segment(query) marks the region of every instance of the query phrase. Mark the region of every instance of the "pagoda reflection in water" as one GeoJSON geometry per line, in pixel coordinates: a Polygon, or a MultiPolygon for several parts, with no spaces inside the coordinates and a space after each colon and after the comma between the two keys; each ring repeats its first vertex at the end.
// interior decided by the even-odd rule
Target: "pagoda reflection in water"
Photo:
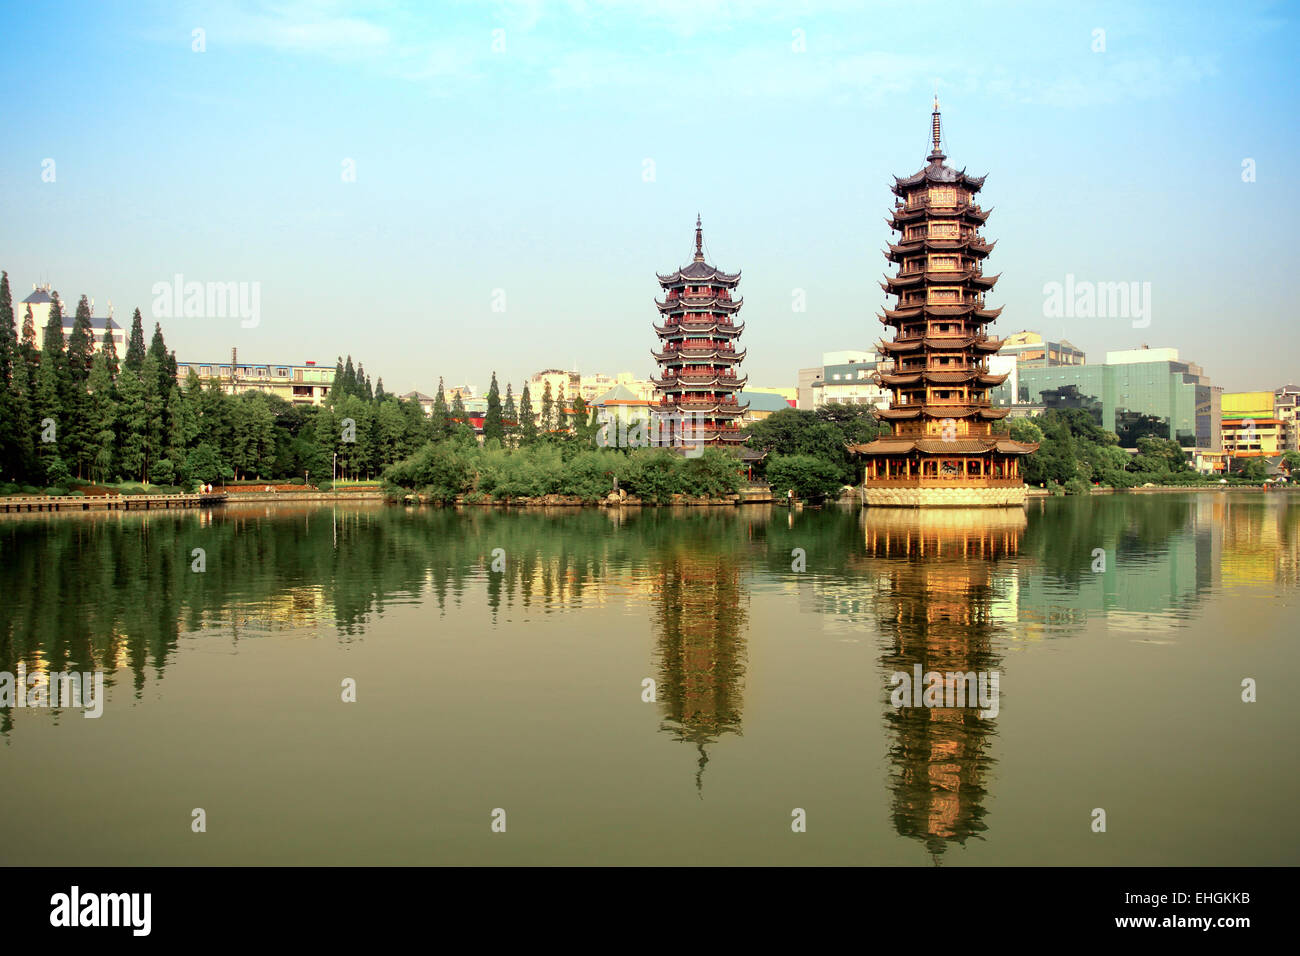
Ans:
{"type": "Polygon", "coordinates": [[[708,760],[707,747],[727,734],[740,734],[746,657],[744,634],[747,622],[747,596],[742,586],[736,553],[711,550],[708,546],[680,545],[665,549],[658,562],[655,605],[657,678],[657,700],[664,713],[662,727],[680,741],[692,742],[698,751],[696,786],[702,798],[703,773],[708,760]]]}
{"type": "Polygon", "coordinates": [[[890,739],[889,756],[894,826],[899,834],[922,841],[937,863],[944,850],[984,831],[986,779],[993,760],[989,752],[997,718],[981,716],[978,707],[893,706],[890,679],[894,673],[933,672],[988,673],[1001,670],[992,642],[1003,627],[996,609],[1001,602],[997,563],[1018,553],[1027,518],[1022,508],[925,510],[865,509],[862,514],[867,560],[875,560],[884,585],[877,592],[876,619],[887,650],[881,660],[885,683],[885,720],[890,739]]]}

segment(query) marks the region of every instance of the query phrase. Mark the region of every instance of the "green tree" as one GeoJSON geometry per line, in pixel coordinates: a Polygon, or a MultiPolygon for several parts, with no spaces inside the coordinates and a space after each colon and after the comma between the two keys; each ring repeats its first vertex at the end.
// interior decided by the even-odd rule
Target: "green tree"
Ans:
{"type": "Polygon", "coordinates": [[[90,471],[93,480],[104,482],[112,480],[116,473],[118,398],[110,366],[110,357],[106,350],[101,350],[94,356],[88,384],[90,403],[91,464],[90,471]]]}
{"type": "Polygon", "coordinates": [[[544,434],[549,434],[557,428],[556,424],[551,387],[548,379],[545,384],[540,410],[539,431],[544,434]]]}
{"type": "Polygon", "coordinates": [[[495,371],[492,371],[491,382],[487,397],[487,409],[483,427],[483,434],[485,441],[494,439],[501,440],[505,435],[499,389],[495,371]]]}
{"type": "Polygon", "coordinates": [[[124,363],[125,367],[138,371],[143,363],[146,353],[140,309],[136,308],[133,313],[131,326],[128,338],[127,347],[124,363]]]}
{"type": "Polygon", "coordinates": [[[525,384],[521,395],[518,416],[518,428],[521,444],[526,446],[532,444],[536,441],[538,430],[536,419],[532,407],[529,386],[525,384]]]}
{"type": "Polygon", "coordinates": [[[17,330],[15,324],[10,287],[7,272],[0,274],[0,476],[12,480],[20,478],[19,469],[21,460],[17,416],[17,385],[14,372],[18,346],[17,330]]]}
{"type": "Polygon", "coordinates": [[[768,483],[777,497],[783,497],[788,490],[793,490],[796,498],[821,499],[827,497],[838,497],[844,483],[839,469],[833,463],[812,455],[798,454],[794,455],[775,455],[767,462],[766,475],[768,483]]]}
{"type": "Polygon", "coordinates": [[[35,412],[41,436],[38,448],[42,480],[53,484],[52,476],[67,472],[63,457],[67,422],[64,406],[65,397],[70,394],[69,375],[62,328],[62,307],[56,292],[53,296],[45,329],[43,346],[35,382],[35,412]]]}
{"type": "Polygon", "coordinates": [[[512,436],[518,433],[518,412],[510,383],[507,383],[506,399],[503,410],[503,428],[506,435],[512,436]]]}
{"type": "Polygon", "coordinates": [[[440,377],[437,391],[435,397],[432,412],[432,438],[436,441],[441,441],[448,437],[451,422],[445,395],[443,379],[440,377]]]}

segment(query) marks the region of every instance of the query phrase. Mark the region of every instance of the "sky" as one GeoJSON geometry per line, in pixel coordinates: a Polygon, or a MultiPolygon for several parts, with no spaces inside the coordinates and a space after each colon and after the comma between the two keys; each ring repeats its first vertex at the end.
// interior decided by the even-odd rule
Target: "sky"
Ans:
{"type": "Polygon", "coordinates": [[[1228,390],[1267,389],[1299,380],[1295,240],[1286,224],[1299,206],[1297,6],[1278,3],[909,3],[538,0],[401,3],[286,2],[276,3],[8,3],[0,36],[0,109],[7,135],[0,157],[0,261],[19,300],[47,281],[71,304],[84,293],[125,325],[136,307],[183,361],[220,361],[237,347],[241,362],[329,364],[349,354],[390,391],[435,391],[439,377],[485,390],[492,372],[515,385],[543,367],[649,376],[660,274],[691,261],[695,215],[702,215],[709,262],[742,275],[745,366],[753,386],[789,386],[827,350],[870,349],[881,333],[891,180],[924,167],[936,90],[949,165],[988,177],[980,197],[996,247],[985,269],[1003,276],[987,302],[1005,307],[994,333],[1031,329],[1072,342],[1099,363],[1108,349],[1174,347],[1228,390]],[[1150,315],[1133,318],[1050,314],[1048,286],[1125,281],[1149,290],[1150,315]],[[177,275],[183,284],[237,284],[251,307],[166,315],[177,275]]]}

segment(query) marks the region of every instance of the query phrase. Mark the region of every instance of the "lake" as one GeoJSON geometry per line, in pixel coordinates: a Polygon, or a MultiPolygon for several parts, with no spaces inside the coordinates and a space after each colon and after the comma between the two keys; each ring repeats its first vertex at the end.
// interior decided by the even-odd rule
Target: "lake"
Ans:
{"type": "Polygon", "coordinates": [[[364,503],[316,506],[235,504],[203,511],[0,517],[0,672],[104,671],[102,716],[90,720],[74,707],[0,707],[0,773],[6,783],[0,861],[8,865],[310,864],[940,864],[1295,865],[1300,847],[1294,738],[1300,707],[1282,679],[1300,666],[1296,621],[1300,565],[1300,509],[1291,496],[1212,492],[1035,499],[1022,510],[906,511],[764,507],[600,510],[413,509],[364,503]],[[902,674],[997,674],[996,706],[895,705],[902,674]],[[1242,702],[1244,680],[1257,680],[1257,702],[1242,702]],[[192,831],[194,809],[202,808],[206,832],[192,831]]]}

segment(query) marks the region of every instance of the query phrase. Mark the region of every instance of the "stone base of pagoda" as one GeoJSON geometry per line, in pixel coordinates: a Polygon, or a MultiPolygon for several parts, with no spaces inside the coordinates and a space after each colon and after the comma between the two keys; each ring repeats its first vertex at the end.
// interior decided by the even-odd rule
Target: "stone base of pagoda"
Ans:
{"type": "Polygon", "coordinates": [[[864,504],[870,507],[923,508],[1017,507],[1026,503],[1027,487],[1020,480],[994,479],[974,483],[921,481],[904,479],[865,481],[862,491],[864,504]]]}

